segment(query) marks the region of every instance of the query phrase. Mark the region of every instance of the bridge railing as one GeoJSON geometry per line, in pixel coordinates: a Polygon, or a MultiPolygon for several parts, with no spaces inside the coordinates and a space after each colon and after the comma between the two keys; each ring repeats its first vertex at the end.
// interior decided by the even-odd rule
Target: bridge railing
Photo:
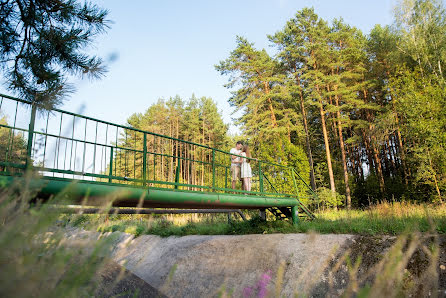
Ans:
{"type": "Polygon", "coordinates": [[[22,173],[28,166],[37,169],[43,176],[82,180],[104,183],[198,191],[241,193],[266,196],[312,196],[310,189],[300,175],[292,168],[282,165],[250,158],[253,175],[251,192],[241,190],[240,182],[237,189],[231,189],[231,154],[223,150],[188,141],[105,121],[58,109],[46,110],[39,110],[28,102],[12,97],[0,94],[0,174],[15,175],[22,173]]]}

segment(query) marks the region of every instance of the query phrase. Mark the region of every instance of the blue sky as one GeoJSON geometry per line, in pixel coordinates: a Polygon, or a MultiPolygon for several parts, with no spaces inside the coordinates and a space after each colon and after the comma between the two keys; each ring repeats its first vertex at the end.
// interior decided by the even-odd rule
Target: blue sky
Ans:
{"type": "MultiPolygon", "coordinates": [[[[143,112],[160,98],[167,98],[178,95],[187,100],[191,95],[212,97],[216,101],[226,123],[230,123],[232,110],[227,101],[231,92],[222,86],[227,80],[215,70],[214,65],[227,57],[234,48],[236,35],[244,36],[258,48],[270,48],[266,35],[280,30],[295,13],[304,7],[314,7],[317,14],[325,20],[342,17],[346,23],[357,27],[367,34],[375,24],[387,25],[392,22],[392,8],[396,4],[396,0],[340,0],[336,1],[322,0],[296,0],[256,1],[252,0],[200,1],[145,1],[97,0],[92,2],[110,10],[109,18],[114,21],[108,33],[96,39],[93,47],[89,51],[106,59],[114,57],[109,63],[109,71],[102,80],[95,81],[75,79],[74,83],[78,91],[69,98],[61,108],[73,112],[81,111],[85,115],[117,123],[124,124],[129,116],[136,112],[143,112]]],[[[0,88],[1,92],[8,93],[4,88],[0,88]]],[[[236,133],[236,128],[232,127],[231,131],[236,133]]]]}

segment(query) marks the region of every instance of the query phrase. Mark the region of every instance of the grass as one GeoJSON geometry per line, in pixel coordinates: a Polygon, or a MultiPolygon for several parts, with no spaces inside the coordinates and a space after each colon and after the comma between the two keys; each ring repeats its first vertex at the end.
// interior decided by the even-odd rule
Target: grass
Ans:
{"type": "MultiPolygon", "coordinates": [[[[97,215],[61,215],[50,211],[47,205],[29,205],[30,198],[34,197],[34,191],[25,185],[18,185],[0,192],[0,297],[72,297],[95,296],[97,292],[97,274],[105,264],[104,257],[109,253],[114,241],[113,237],[104,237],[85,246],[71,247],[65,244],[66,236],[64,226],[68,225],[105,232],[121,231],[139,236],[145,234],[153,234],[162,236],[207,235],[231,235],[312,232],[325,233],[342,233],[372,235],[381,234],[400,235],[387,254],[381,256],[381,250],[378,251],[380,261],[371,268],[365,263],[346,255],[341,257],[339,262],[331,265],[331,272],[343,267],[348,268],[348,283],[344,293],[345,297],[355,296],[366,297],[391,297],[432,293],[436,293],[438,277],[437,267],[441,249],[436,234],[446,234],[446,205],[421,205],[405,203],[382,203],[363,210],[344,211],[346,210],[319,212],[316,220],[294,226],[287,221],[262,221],[251,212],[250,220],[227,223],[225,215],[202,216],[178,216],[156,217],[141,215],[132,216],[118,215],[107,216],[97,215]],[[408,270],[414,255],[426,255],[426,270],[417,276],[418,266],[413,270],[408,270]],[[372,283],[365,283],[365,276],[376,276],[372,283]],[[434,241],[428,242],[422,238],[433,234],[434,241]],[[426,285],[421,293],[419,285],[426,285]],[[416,231],[427,232],[424,236],[416,231]],[[359,269],[364,263],[364,270],[359,269]]],[[[280,293],[282,273],[277,273],[276,293],[280,293]]],[[[359,246],[359,253],[364,250],[359,246]]],[[[221,295],[231,295],[225,292],[221,295]]]]}
{"type": "MultiPolygon", "coordinates": [[[[439,291],[441,279],[439,275],[440,253],[445,246],[440,247],[439,234],[446,234],[446,205],[423,205],[393,202],[375,205],[365,209],[348,211],[344,210],[319,212],[316,220],[303,222],[295,227],[287,221],[263,221],[251,214],[251,220],[226,222],[226,216],[198,217],[194,223],[189,216],[180,216],[162,217],[155,218],[143,215],[134,217],[118,215],[105,216],[93,215],[78,215],[71,218],[71,224],[101,231],[122,231],[136,235],[151,234],[163,236],[208,235],[233,235],[312,232],[317,238],[317,233],[343,233],[363,235],[345,252],[339,251],[338,257],[327,259],[326,280],[316,280],[314,284],[308,286],[308,292],[321,287],[327,296],[339,296],[340,289],[345,297],[412,297],[436,296],[439,291]],[[386,238],[369,236],[370,235],[397,235],[397,237],[386,238]],[[345,278],[345,283],[338,283],[345,278]]],[[[251,292],[246,297],[262,296],[269,297],[279,296],[282,290],[285,268],[280,265],[277,270],[273,268],[266,273],[250,288],[251,292]],[[275,286],[268,288],[268,283],[275,279],[275,286]],[[267,273],[268,280],[264,278],[267,273]]],[[[222,297],[238,296],[223,285],[218,293],[222,297]]],[[[299,294],[312,296],[310,292],[299,294]]]]}
{"type": "Polygon", "coordinates": [[[34,197],[36,190],[31,189],[26,185],[16,185],[1,191],[0,198],[0,297],[75,297],[94,296],[97,289],[98,277],[97,272],[106,266],[106,258],[112,247],[113,237],[102,237],[98,241],[73,247],[67,244],[66,230],[58,225],[60,215],[49,210],[48,205],[30,204],[30,198],[34,197]]]}
{"type": "Polygon", "coordinates": [[[215,217],[201,217],[196,220],[188,220],[178,223],[178,218],[190,218],[186,216],[170,216],[171,220],[167,220],[165,216],[156,218],[149,216],[138,215],[138,218],[119,215],[104,216],[92,215],[78,215],[73,218],[68,218],[73,225],[104,232],[121,231],[139,236],[145,234],[159,235],[163,237],[172,236],[199,235],[233,235],[256,234],[287,233],[300,233],[315,232],[323,234],[333,233],[338,234],[383,235],[398,235],[408,232],[429,232],[434,228],[438,234],[446,234],[446,205],[423,205],[408,203],[393,202],[378,204],[362,210],[340,210],[336,211],[332,210],[316,213],[317,219],[312,221],[301,221],[297,226],[293,226],[289,221],[278,221],[270,220],[265,222],[254,216],[249,220],[245,222],[239,220],[228,223],[225,216],[215,217]]]}
{"type": "Polygon", "coordinates": [[[318,220],[311,222],[303,222],[300,226],[300,231],[305,232],[309,230],[313,230],[322,233],[345,233],[354,234],[377,235],[385,234],[392,235],[399,235],[406,232],[429,232],[433,226],[438,233],[442,234],[446,233],[446,205],[424,205],[402,202],[384,202],[370,207],[363,210],[353,210],[349,211],[345,210],[320,212],[318,215],[318,220]]]}

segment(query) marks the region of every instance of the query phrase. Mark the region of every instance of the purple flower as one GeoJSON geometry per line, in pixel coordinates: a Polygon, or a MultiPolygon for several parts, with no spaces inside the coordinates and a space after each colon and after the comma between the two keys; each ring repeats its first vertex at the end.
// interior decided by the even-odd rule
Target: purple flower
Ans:
{"type": "Polygon", "coordinates": [[[270,273],[271,273],[269,269],[267,272],[263,274],[257,285],[258,290],[259,288],[258,295],[259,298],[263,298],[267,296],[267,288],[268,284],[271,279],[270,273]]]}
{"type": "Polygon", "coordinates": [[[243,297],[247,298],[249,297],[253,297],[254,291],[257,291],[257,297],[261,298],[265,298],[267,295],[267,287],[271,279],[271,275],[270,277],[271,272],[269,269],[266,273],[262,274],[261,278],[259,280],[254,288],[252,287],[245,287],[243,290],[243,297]]]}
{"type": "Polygon", "coordinates": [[[247,287],[243,289],[243,297],[251,297],[252,295],[253,290],[252,287],[247,287]]]}

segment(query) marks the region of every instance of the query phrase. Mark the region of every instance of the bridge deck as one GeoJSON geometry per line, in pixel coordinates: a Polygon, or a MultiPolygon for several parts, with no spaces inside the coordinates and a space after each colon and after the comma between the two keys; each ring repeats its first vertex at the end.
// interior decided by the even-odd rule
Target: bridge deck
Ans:
{"type": "Polygon", "coordinates": [[[221,209],[235,208],[238,209],[255,209],[275,207],[287,207],[297,205],[297,200],[293,197],[267,197],[238,194],[178,190],[172,189],[138,187],[129,185],[115,184],[87,181],[75,181],[64,179],[48,177],[36,178],[27,181],[26,178],[22,178],[9,176],[0,176],[0,184],[4,186],[16,186],[28,185],[33,189],[38,189],[40,198],[47,198],[58,194],[62,194],[60,199],[69,198],[71,203],[83,204],[89,206],[104,206],[110,204],[115,207],[134,207],[157,208],[183,208],[206,209],[210,208],[221,209]]]}
{"type": "Polygon", "coordinates": [[[20,99],[0,94],[0,110],[9,117],[10,124],[4,120],[0,121],[0,132],[5,138],[0,144],[0,175],[4,176],[1,181],[11,184],[11,177],[22,177],[30,168],[42,178],[31,182],[41,187],[40,195],[45,196],[58,193],[68,187],[70,196],[79,202],[86,194],[90,203],[99,204],[101,198],[116,195],[115,206],[133,207],[142,197],[143,207],[196,208],[244,208],[248,209],[294,207],[300,206],[309,213],[300,200],[304,198],[314,198],[315,194],[297,171],[285,165],[250,158],[253,175],[252,192],[231,189],[231,153],[200,144],[109,122],[57,109],[46,111],[20,99]]]}

